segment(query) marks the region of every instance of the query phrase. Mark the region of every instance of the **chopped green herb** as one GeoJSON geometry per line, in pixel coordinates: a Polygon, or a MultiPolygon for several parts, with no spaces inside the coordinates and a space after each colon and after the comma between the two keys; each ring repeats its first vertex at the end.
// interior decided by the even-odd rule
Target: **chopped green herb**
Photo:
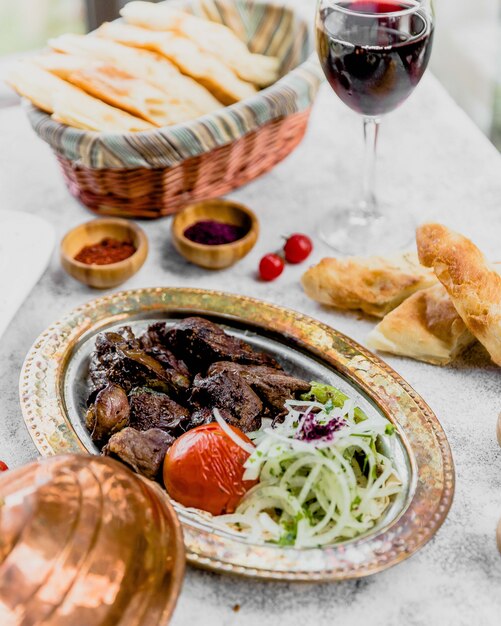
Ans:
{"type": "Polygon", "coordinates": [[[396,430],[394,425],[392,424],[387,424],[385,428],[385,433],[390,436],[394,434],[395,430],[396,430]]]}
{"type": "MultiPolygon", "coordinates": [[[[310,391],[301,395],[301,399],[306,401],[310,400],[317,401],[325,405],[330,400],[334,407],[342,408],[344,404],[348,399],[348,396],[335,387],[330,385],[323,384],[318,382],[312,381],[310,391]]],[[[354,412],[354,421],[357,423],[364,421],[369,418],[359,407],[355,407],[354,412]]]]}
{"type": "Polygon", "coordinates": [[[360,496],[356,496],[353,500],[351,504],[351,510],[353,510],[358,507],[358,506],[361,502],[361,500],[360,496]]]}
{"type": "Polygon", "coordinates": [[[313,520],[313,514],[309,508],[307,508],[303,509],[303,510],[306,517],[310,523],[310,525],[313,520]]]}
{"type": "Polygon", "coordinates": [[[294,545],[296,536],[292,533],[288,532],[282,535],[278,541],[277,544],[281,546],[287,546],[294,545]]]}

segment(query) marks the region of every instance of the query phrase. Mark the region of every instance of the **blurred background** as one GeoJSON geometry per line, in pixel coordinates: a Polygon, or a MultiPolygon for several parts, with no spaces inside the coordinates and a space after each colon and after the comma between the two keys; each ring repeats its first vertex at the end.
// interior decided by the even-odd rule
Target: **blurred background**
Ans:
{"type": "MultiPolygon", "coordinates": [[[[486,135],[501,149],[501,0],[434,0],[437,16],[436,36],[431,62],[431,69],[451,95],[486,135]]],[[[0,0],[0,79],[9,57],[42,47],[48,38],[66,32],[85,32],[117,16],[119,9],[127,0],[0,0]]],[[[16,97],[4,86],[0,85],[0,107],[16,103],[16,97]]],[[[303,10],[313,13],[316,0],[288,0],[303,10]]]]}

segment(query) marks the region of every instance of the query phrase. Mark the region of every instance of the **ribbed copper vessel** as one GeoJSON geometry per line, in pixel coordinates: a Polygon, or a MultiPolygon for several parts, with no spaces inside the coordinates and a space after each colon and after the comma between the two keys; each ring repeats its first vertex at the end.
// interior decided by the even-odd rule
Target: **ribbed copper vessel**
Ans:
{"type": "Polygon", "coordinates": [[[55,457],[4,473],[0,478],[0,626],[29,626],[41,624],[53,626],[155,626],[168,623],[178,596],[184,572],[184,550],[180,525],[167,499],[154,484],[141,479],[122,465],[108,458],[74,455],[55,457]]]}

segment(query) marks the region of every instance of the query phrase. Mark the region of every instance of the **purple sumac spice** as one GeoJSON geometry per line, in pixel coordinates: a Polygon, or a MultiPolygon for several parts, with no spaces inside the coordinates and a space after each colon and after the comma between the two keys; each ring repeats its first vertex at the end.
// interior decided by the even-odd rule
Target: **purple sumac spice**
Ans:
{"type": "Polygon", "coordinates": [[[213,220],[203,220],[195,223],[189,227],[184,232],[184,236],[193,242],[206,245],[218,245],[231,243],[240,239],[246,234],[247,230],[243,227],[213,220]]]}

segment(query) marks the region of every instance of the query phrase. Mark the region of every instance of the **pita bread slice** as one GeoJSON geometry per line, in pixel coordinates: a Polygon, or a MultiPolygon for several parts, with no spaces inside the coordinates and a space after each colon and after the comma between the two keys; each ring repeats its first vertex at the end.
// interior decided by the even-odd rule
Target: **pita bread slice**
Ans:
{"type": "Polygon", "coordinates": [[[482,253],[470,240],[440,224],[432,223],[418,227],[416,236],[420,261],[426,266],[434,269],[436,275],[447,291],[456,309],[468,328],[489,352],[494,363],[501,366],[501,277],[494,266],[487,261],[482,253]]]}
{"type": "Polygon", "coordinates": [[[34,104],[48,113],[52,113],[54,118],[63,123],[85,130],[115,132],[140,131],[151,129],[152,125],[125,112],[109,105],[91,96],[58,77],[30,62],[22,61],[12,67],[9,73],[7,81],[19,94],[27,98],[34,104]]]}
{"type": "Polygon", "coordinates": [[[348,257],[343,259],[325,258],[317,265],[306,271],[301,280],[304,290],[309,297],[321,303],[343,309],[361,310],[370,315],[382,317],[415,292],[428,287],[437,282],[433,273],[420,265],[415,253],[404,253],[393,258],[375,257],[348,257]]]}
{"type": "Polygon", "coordinates": [[[108,64],[90,61],[84,57],[75,57],[63,54],[51,54],[36,58],[36,62],[46,69],[85,91],[91,95],[141,118],[159,127],[183,122],[198,117],[198,111],[189,106],[186,102],[179,101],[175,96],[171,96],[161,91],[152,85],[108,64]]]}
{"type": "Polygon", "coordinates": [[[152,30],[175,32],[191,40],[201,49],[214,55],[227,65],[242,79],[262,87],[269,85],[278,79],[279,62],[277,58],[251,53],[243,42],[227,27],[221,24],[207,20],[173,8],[165,4],[156,4],[149,2],[133,1],[125,5],[120,12],[126,21],[131,24],[152,30]]]}
{"type": "Polygon", "coordinates": [[[180,101],[185,101],[202,116],[223,107],[221,103],[206,89],[191,78],[180,73],[177,67],[161,55],[151,52],[126,46],[111,40],[89,35],[76,35],[68,34],[49,40],[49,45],[56,51],[70,55],[106,63],[148,82],[167,94],[175,94],[180,101]]]}
{"type": "Polygon", "coordinates": [[[438,365],[444,365],[450,363],[463,351],[476,341],[457,312],[443,285],[438,284],[415,293],[386,315],[369,335],[368,340],[369,347],[382,351],[438,365]]]}
{"type": "Polygon", "coordinates": [[[170,32],[154,32],[138,27],[115,22],[104,24],[96,31],[96,35],[114,40],[126,45],[156,52],[164,56],[177,66],[182,73],[190,76],[211,92],[222,104],[229,105],[255,94],[257,90],[253,85],[238,78],[235,73],[214,56],[203,51],[194,43],[190,40],[170,32]]]}

